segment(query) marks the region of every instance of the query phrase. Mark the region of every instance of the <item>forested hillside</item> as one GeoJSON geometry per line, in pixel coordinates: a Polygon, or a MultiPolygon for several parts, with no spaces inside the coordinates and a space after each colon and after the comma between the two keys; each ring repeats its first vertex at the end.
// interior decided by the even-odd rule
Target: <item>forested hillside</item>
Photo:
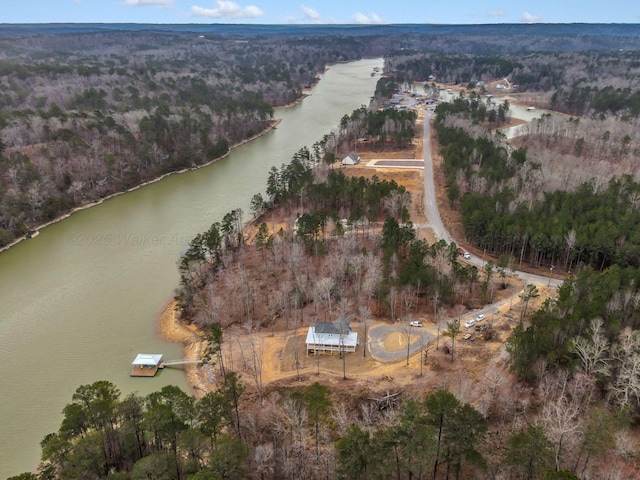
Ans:
{"type": "MultiPolygon", "coordinates": [[[[457,99],[454,104],[443,104],[437,108],[438,116],[435,123],[443,154],[449,200],[459,207],[467,237],[486,251],[496,255],[507,253],[536,266],[555,265],[568,272],[585,265],[601,270],[611,265],[640,267],[640,244],[636,234],[640,217],[637,207],[640,185],[635,180],[639,171],[632,162],[624,162],[629,145],[611,145],[618,153],[597,158],[601,166],[591,170],[583,168],[594,163],[592,144],[595,140],[582,138],[569,145],[577,162],[568,161],[569,154],[558,156],[566,148],[563,134],[546,134],[547,143],[540,149],[541,140],[519,139],[513,143],[527,145],[531,148],[513,149],[501,135],[476,129],[466,130],[461,125],[477,122],[478,100],[470,99],[457,99]],[[578,168],[578,159],[582,170],[575,174],[573,168],[578,168]],[[608,167],[605,159],[613,164],[608,167]]],[[[559,120],[566,132],[573,131],[580,119],[559,120]]],[[[533,123],[528,132],[537,131],[552,120],[544,118],[533,123]]],[[[588,130],[581,129],[586,137],[588,130]]]]}
{"type": "Polygon", "coordinates": [[[593,111],[636,115],[637,61],[634,52],[609,52],[634,45],[638,38],[625,29],[601,28],[577,37],[569,28],[552,37],[542,28],[531,26],[516,34],[511,28],[453,28],[382,27],[297,29],[293,28],[217,28],[193,30],[123,26],[111,28],[61,26],[38,30],[6,26],[0,45],[0,247],[41,224],[76,208],[172,171],[197,166],[224,155],[229,147],[268,128],[273,108],[300,99],[302,87],[310,85],[328,63],[370,56],[387,56],[386,72],[404,80],[424,80],[432,73],[441,81],[463,83],[508,76],[524,90],[549,92],[554,107],[576,113],[593,111]],[[531,53],[525,55],[509,53],[524,50],[531,53]],[[541,51],[557,51],[566,53],[535,53],[541,51]],[[586,50],[600,53],[577,53],[586,50]]]}
{"type": "MultiPolygon", "coordinates": [[[[333,393],[330,388],[317,382],[308,385],[284,388],[274,391],[262,408],[246,407],[245,390],[234,371],[226,374],[220,389],[197,400],[175,387],[167,386],[145,397],[134,394],[122,398],[119,389],[109,382],[101,381],[79,387],[64,410],[64,418],[58,431],[42,440],[42,460],[39,475],[25,473],[10,480],[109,478],[139,480],[152,478],[173,479],[185,478],[214,480],[328,478],[403,478],[451,471],[459,478],[461,473],[479,471],[486,465],[479,449],[487,433],[487,422],[473,407],[458,400],[449,392],[442,390],[407,402],[397,411],[377,412],[371,406],[367,416],[357,414],[360,406],[367,408],[367,398],[333,393]]],[[[529,468],[538,471],[549,465],[550,449],[545,444],[538,458],[529,468]]],[[[513,447],[511,455],[518,455],[518,447],[513,447]]]]}
{"type": "Polygon", "coordinates": [[[263,131],[271,124],[273,108],[300,99],[303,86],[311,85],[328,63],[359,58],[367,51],[362,41],[339,41],[335,38],[318,39],[253,39],[251,43],[241,39],[197,36],[192,34],[115,32],[0,39],[0,237],[0,247],[40,223],[54,218],[74,208],[124,190],[168,172],[200,165],[224,155],[230,147],[263,131]]]}

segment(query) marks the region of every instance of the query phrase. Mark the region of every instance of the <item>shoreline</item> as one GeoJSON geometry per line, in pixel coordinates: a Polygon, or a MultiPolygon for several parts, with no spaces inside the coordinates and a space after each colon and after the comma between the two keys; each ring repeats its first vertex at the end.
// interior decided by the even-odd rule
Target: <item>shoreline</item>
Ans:
{"type": "MultiPolygon", "coordinates": [[[[200,360],[204,351],[205,346],[205,342],[202,338],[199,329],[192,325],[185,325],[179,321],[176,308],[177,304],[175,300],[171,300],[165,305],[160,314],[158,325],[158,333],[165,339],[172,342],[183,344],[183,358],[186,360],[200,360]]],[[[194,393],[197,398],[204,396],[210,389],[210,382],[207,380],[205,372],[202,371],[199,364],[185,364],[184,369],[187,383],[194,393]]]]}
{"type": "MultiPolygon", "coordinates": [[[[311,95],[311,91],[318,85],[321,79],[316,77],[315,81],[306,87],[302,88],[302,92],[301,96],[292,102],[285,105],[274,107],[274,110],[284,109],[288,108],[293,107],[299,104],[306,98],[311,95]]],[[[320,74],[324,74],[330,69],[330,65],[326,65],[324,69],[320,74]]]]}
{"type": "MultiPolygon", "coordinates": [[[[159,334],[168,341],[183,344],[183,356],[185,360],[197,360],[201,359],[205,344],[199,331],[195,326],[182,324],[178,319],[176,308],[176,301],[172,299],[163,308],[157,322],[159,334]]],[[[206,373],[196,364],[191,365],[187,364],[184,369],[187,383],[196,397],[200,398],[210,391],[210,383],[206,377],[206,373]]],[[[296,106],[311,94],[309,93],[318,82],[318,78],[311,87],[303,89],[302,95],[296,100],[286,105],[275,107],[274,110],[284,109],[296,106]]],[[[282,119],[273,120],[270,127],[264,131],[231,147],[229,151],[223,158],[230,154],[232,149],[269,132],[277,127],[282,119]]],[[[190,169],[186,169],[182,171],[170,173],[182,173],[190,169]]],[[[330,69],[327,65],[323,73],[330,69]]],[[[0,253],[4,250],[0,249],[0,253]]]]}
{"type": "MultiPolygon", "coordinates": [[[[184,344],[183,355],[186,360],[200,360],[205,347],[205,342],[202,338],[199,329],[192,325],[184,325],[179,321],[176,309],[176,301],[172,299],[163,308],[157,322],[159,334],[168,341],[184,344]]],[[[201,369],[199,364],[185,365],[186,382],[193,391],[195,396],[199,399],[211,390],[211,383],[207,377],[207,373],[201,369]]],[[[274,110],[289,108],[297,105],[310,95],[314,87],[321,81],[319,77],[311,86],[303,89],[302,95],[292,103],[274,108],[274,110]]],[[[240,143],[255,139],[277,127],[281,120],[275,120],[267,130],[240,143]]],[[[322,73],[326,73],[331,67],[327,65],[322,73]]],[[[250,221],[245,224],[244,229],[252,222],[250,221]]]]}
{"type": "Polygon", "coordinates": [[[268,133],[274,129],[280,124],[281,119],[271,121],[270,125],[264,130],[230,147],[228,152],[221,156],[200,165],[179,170],[165,173],[158,177],[146,181],[135,186],[122,191],[113,193],[96,201],[77,207],[66,213],[54,219],[36,226],[29,231],[38,233],[32,236],[22,236],[14,240],[8,244],[0,248],[0,254],[14,246],[39,234],[40,230],[68,218],[75,213],[97,206],[106,201],[121,195],[132,192],[145,186],[158,182],[171,175],[176,175],[206,167],[229,156],[234,149],[248,142],[256,139],[263,135],[268,133]]]}
{"type": "Polygon", "coordinates": [[[285,109],[296,106],[301,103],[304,99],[311,95],[310,93],[306,93],[310,88],[308,89],[304,88],[303,91],[302,95],[297,99],[296,100],[285,105],[274,107],[274,110],[278,110],[285,109]]]}
{"type": "MultiPolygon", "coordinates": [[[[229,151],[224,155],[200,165],[166,173],[123,191],[113,193],[96,201],[77,207],[66,213],[60,216],[31,228],[27,234],[15,239],[6,245],[0,248],[1,253],[24,241],[39,235],[40,230],[63,220],[78,212],[98,205],[114,197],[131,192],[148,185],[159,181],[170,175],[179,174],[206,167],[230,155],[234,148],[238,147],[263,135],[268,133],[277,127],[282,120],[280,119],[274,119],[266,129],[236,144],[230,146],[229,151]],[[29,235],[34,231],[35,235],[29,235]]],[[[296,100],[290,104],[274,107],[274,110],[289,108],[297,105],[302,102],[305,98],[311,95],[310,91],[320,82],[321,78],[317,78],[309,87],[302,88],[302,95],[296,100]]],[[[324,70],[319,73],[324,74],[331,68],[331,64],[325,66],[324,70]]],[[[348,63],[346,62],[337,62],[340,63],[348,63]]]]}

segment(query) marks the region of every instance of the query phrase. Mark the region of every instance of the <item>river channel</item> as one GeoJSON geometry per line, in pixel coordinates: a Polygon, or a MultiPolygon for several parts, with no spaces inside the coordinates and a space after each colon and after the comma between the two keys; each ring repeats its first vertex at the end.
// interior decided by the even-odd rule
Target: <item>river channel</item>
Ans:
{"type": "Polygon", "coordinates": [[[0,479],[36,468],[40,454],[39,442],[46,434],[56,431],[62,418],[61,412],[78,386],[100,380],[110,380],[125,394],[131,392],[146,394],[172,383],[188,390],[182,371],[166,369],[154,378],[129,378],[130,363],[137,353],[163,353],[166,359],[180,359],[182,346],[166,342],[158,336],[156,321],[159,313],[171,298],[178,281],[177,260],[191,238],[234,208],[242,208],[248,219],[250,198],[257,192],[264,192],[269,168],[287,163],[298,148],[309,146],[338,125],[341,117],[369,101],[378,78],[370,76],[374,67],[382,67],[382,58],[331,66],[305,100],[293,107],[276,111],[275,117],[282,120],[276,129],[233,150],[229,156],[207,167],[172,176],[102,203],[43,229],[37,237],[23,242],[0,254],[0,479]]]}

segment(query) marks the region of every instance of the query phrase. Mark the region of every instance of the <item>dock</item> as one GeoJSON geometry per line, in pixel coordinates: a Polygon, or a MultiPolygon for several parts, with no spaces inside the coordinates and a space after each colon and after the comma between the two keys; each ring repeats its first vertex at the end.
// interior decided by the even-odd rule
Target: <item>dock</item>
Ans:
{"type": "Polygon", "coordinates": [[[163,358],[163,354],[147,354],[139,353],[132,363],[132,368],[130,374],[133,377],[151,377],[155,376],[158,370],[164,367],[163,358]]]}
{"type": "Polygon", "coordinates": [[[191,364],[199,364],[203,362],[200,360],[179,360],[163,361],[163,354],[144,354],[142,353],[137,355],[132,364],[132,368],[130,374],[133,377],[151,377],[155,376],[159,369],[162,369],[166,367],[173,367],[191,364]]]}

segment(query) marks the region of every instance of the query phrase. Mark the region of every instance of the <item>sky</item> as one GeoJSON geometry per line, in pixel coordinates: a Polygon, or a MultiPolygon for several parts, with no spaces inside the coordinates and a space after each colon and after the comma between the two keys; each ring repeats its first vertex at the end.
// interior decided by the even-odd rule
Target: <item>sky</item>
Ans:
{"type": "Polygon", "coordinates": [[[635,0],[482,0],[458,0],[451,2],[440,0],[404,0],[398,3],[387,0],[306,0],[302,3],[297,0],[0,0],[0,23],[230,23],[271,24],[379,24],[402,23],[459,24],[511,23],[640,23],[640,0],[635,0]]]}

